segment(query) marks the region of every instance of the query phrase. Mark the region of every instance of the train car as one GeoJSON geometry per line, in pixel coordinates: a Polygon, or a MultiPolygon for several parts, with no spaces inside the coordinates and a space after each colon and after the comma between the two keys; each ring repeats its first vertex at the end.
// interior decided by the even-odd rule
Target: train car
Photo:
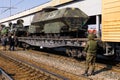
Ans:
{"type": "Polygon", "coordinates": [[[105,42],[106,45],[105,49],[106,47],[105,51],[106,49],[106,54],[104,55],[109,55],[107,56],[112,55],[117,56],[119,59],[120,53],[120,16],[119,18],[120,12],[120,5],[119,7],[120,1],[118,0],[102,0],[102,38],[101,38],[103,42],[105,42]]]}

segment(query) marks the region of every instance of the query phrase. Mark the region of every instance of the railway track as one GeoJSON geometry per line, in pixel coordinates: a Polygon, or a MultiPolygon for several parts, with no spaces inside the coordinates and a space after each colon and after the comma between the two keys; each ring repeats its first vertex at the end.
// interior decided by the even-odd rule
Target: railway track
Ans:
{"type": "Polygon", "coordinates": [[[16,59],[13,58],[4,54],[0,54],[0,61],[4,61],[1,63],[5,63],[4,64],[2,67],[3,68],[5,69],[3,70],[7,70],[7,73],[13,78],[9,79],[10,78],[6,79],[8,77],[4,78],[6,77],[2,77],[6,80],[68,80],[68,79],[64,77],[54,73],[52,73],[42,68],[36,66],[32,64],[30,64],[24,61],[16,59]],[[4,66],[6,64],[8,65],[6,67],[4,66]]]}
{"type": "Polygon", "coordinates": [[[13,80],[6,72],[1,69],[0,70],[0,80],[13,80]]]}
{"type": "MultiPolygon", "coordinates": [[[[44,65],[44,66],[48,66],[48,65],[53,68],[58,68],[55,71],[50,69],[47,69],[47,70],[61,75],[62,74],[63,77],[63,74],[67,77],[69,77],[68,79],[73,80],[95,80],[97,79],[96,77],[100,78],[98,77],[99,73],[94,76],[87,77],[80,75],[83,73],[79,72],[80,70],[79,68],[83,69],[81,70],[82,72],[85,66],[85,60],[81,61],[83,60],[77,60],[73,58],[63,56],[50,54],[51,53],[41,52],[31,50],[27,51],[4,51],[4,54],[8,54],[9,56],[13,56],[21,60],[23,60],[22,62],[26,61],[28,63],[29,61],[29,64],[34,64],[38,66],[42,66],[43,67],[43,63],[44,64],[48,64],[46,65],[44,65]],[[70,77],[69,75],[67,76],[66,74],[70,74],[69,73],[73,75],[79,76],[77,78],[73,78],[73,76],[70,77]],[[66,73],[62,73],[61,74],[60,70],[62,70],[64,70],[62,71],[66,73]],[[42,58],[43,62],[42,63],[40,58],[42,58]],[[65,69],[63,69],[60,67],[64,66],[64,68],[65,69]],[[56,65],[62,65],[62,66],[57,67],[59,66],[56,65]],[[72,71],[69,71],[69,67],[70,69],[72,71]],[[49,65],[49,61],[51,62],[49,65]],[[65,65],[67,65],[67,69],[66,66],[63,65],[65,65]],[[44,60],[45,58],[45,62],[44,60]]],[[[106,64],[101,64],[97,63],[96,68],[100,70],[100,69],[104,69],[105,67],[106,71],[108,70],[112,72],[116,72],[120,73],[119,70],[117,70],[119,68],[119,65],[119,64],[116,65],[112,66],[112,68],[108,69],[106,68],[106,64]],[[115,69],[115,66],[117,66],[118,68],[117,67],[115,71],[114,69],[113,71],[113,67],[115,69]]],[[[105,79],[98,79],[100,80],[107,80],[105,79]]],[[[105,72],[105,74],[107,73],[109,72],[105,72]]],[[[63,78],[62,80],[64,80],[63,78]]],[[[117,80],[116,78],[115,80],[117,80]]],[[[44,67],[45,68],[47,67],[44,67]]]]}

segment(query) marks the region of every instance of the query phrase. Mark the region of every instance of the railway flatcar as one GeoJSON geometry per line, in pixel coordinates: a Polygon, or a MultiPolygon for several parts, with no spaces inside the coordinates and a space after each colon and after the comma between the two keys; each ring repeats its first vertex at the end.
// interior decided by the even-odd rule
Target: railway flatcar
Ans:
{"type": "MultiPolygon", "coordinates": [[[[42,8],[44,9],[34,15],[33,20],[29,28],[28,32],[29,36],[25,37],[19,37],[19,42],[22,44],[29,46],[36,46],[42,48],[64,48],[68,56],[76,57],[80,57],[84,55],[83,50],[85,44],[87,40],[87,28],[85,27],[87,22],[89,18],[84,12],[77,8],[66,8],[58,9],[54,7],[49,7],[45,8],[42,8]]],[[[109,9],[105,10],[103,9],[102,26],[102,37],[100,38],[96,38],[99,44],[98,54],[99,54],[104,57],[106,57],[110,59],[116,59],[116,57],[119,57],[120,44],[118,41],[120,40],[119,37],[118,39],[119,35],[114,35],[120,32],[118,32],[114,31],[114,34],[112,34],[105,29],[109,28],[108,30],[111,31],[112,29],[112,24],[111,22],[113,17],[112,17],[110,22],[105,20],[110,18],[110,14],[107,14],[107,16],[103,16],[107,13],[106,11],[109,9]],[[110,29],[107,25],[111,25],[110,29]],[[106,12],[105,14],[104,11],[106,12]],[[106,26],[108,27],[105,27],[106,26]],[[112,36],[114,37],[111,37],[112,36]]],[[[118,25],[114,23],[115,24],[114,26],[118,25]]],[[[103,2],[103,6],[105,6],[104,4],[103,2]]],[[[105,2],[107,2],[106,0],[105,2]]]]}

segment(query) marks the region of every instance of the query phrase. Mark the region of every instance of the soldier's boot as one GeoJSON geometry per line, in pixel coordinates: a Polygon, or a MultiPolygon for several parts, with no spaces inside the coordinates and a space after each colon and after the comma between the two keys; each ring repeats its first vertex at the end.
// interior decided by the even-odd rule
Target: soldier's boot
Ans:
{"type": "Polygon", "coordinates": [[[95,74],[94,70],[92,70],[89,75],[89,76],[94,75],[95,75],[95,74]]]}
{"type": "Polygon", "coordinates": [[[88,70],[87,70],[81,75],[85,76],[88,76],[88,70]]]}

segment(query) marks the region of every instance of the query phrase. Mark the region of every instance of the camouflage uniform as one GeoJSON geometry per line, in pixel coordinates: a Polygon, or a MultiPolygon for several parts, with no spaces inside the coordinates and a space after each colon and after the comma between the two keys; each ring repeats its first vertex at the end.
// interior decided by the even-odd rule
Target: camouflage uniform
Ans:
{"type": "Polygon", "coordinates": [[[91,76],[94,72],[95,66],[96,55],[97,49],[97,41],[94,40],[94,36],[95,38],[94,34],[90,34],[89,33],[88,38],[89,39],[84,49],[85,52],[87,52],[86,59],[86,65],[85,70],[85,74],[88,75],[88,71],[91,64],[91,70],[90,74],[91,76]]]}

